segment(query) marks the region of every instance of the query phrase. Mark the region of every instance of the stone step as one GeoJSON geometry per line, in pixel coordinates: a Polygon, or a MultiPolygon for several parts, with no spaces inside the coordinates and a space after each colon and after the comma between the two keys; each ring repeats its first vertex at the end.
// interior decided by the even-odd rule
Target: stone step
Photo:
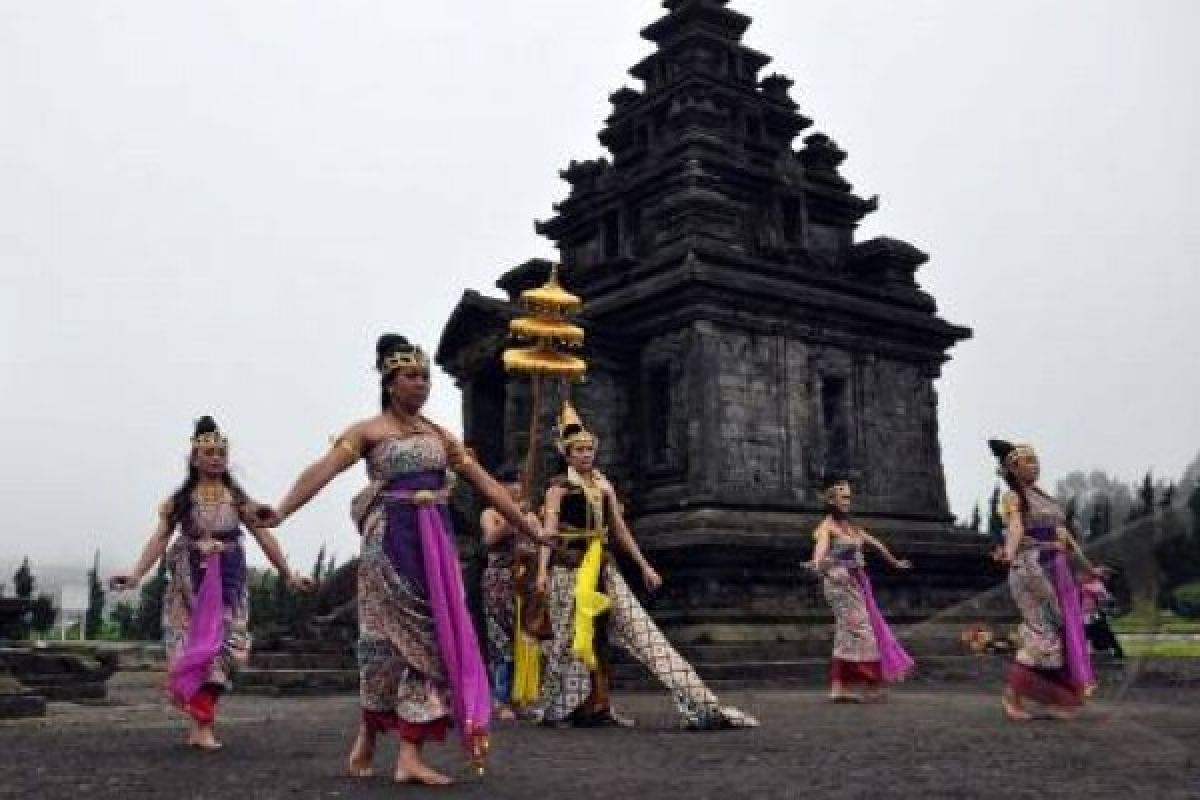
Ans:
{"type": "Polygon", "coordinates": [[[25,692],[8,693],[0,691],[0,720],[39,717],[45,716],[46,711],[46,699],[41,695],[25,692]]]}
{"type": "Polygon", "coordinates": [[[306,670],[353,669],[357,667],[355,654],[352,648],[345,648],[339,652],[316,652],[312,653],[292,652],[269,652],[253,651],[250,658],[250,666],[255,669],[270,670],[306,670]]]}
{"type": "Polygon", "coordinates": [[[317,695],[356,692],[358,688],[359,673],[357,669],[261,669],[249,668],[237,672],[234,681],[236,690],[247,693],[281,696],[317,695]]]}

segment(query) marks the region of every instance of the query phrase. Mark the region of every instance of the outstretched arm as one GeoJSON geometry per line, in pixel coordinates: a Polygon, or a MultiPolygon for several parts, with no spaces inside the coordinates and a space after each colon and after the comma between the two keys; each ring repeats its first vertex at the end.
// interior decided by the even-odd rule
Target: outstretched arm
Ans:
{"type": "Polygon", "coordinates": [[[306,504],[339,474],[352,466],[361,456],[363,439],[356,426],[335,441],[334,445],[327,453],[304,469],[276,508],[275,518],[269,522],[273,526],[277,526],[306,504]]]}
{"type": "MultiPolygon", "coordinates": [[[[559,519],[563,490],[553,486],[546,491],[543,519],[543,534],[547,539],[552,540],[558,535],[559,519]]],[[[538,570],[536,578],[536,587],[539,592],[543,593],[547,590],[551,551],[549,547],[541,546],[538,553],[538,570]]]]}
{"type": "Polygon", "coordinates": [[[911,561],[904,559],[897,559],[884,544],[872,535],[863,532],[864,540],[877,550],[893,568],[904,570],[911,569],[912,565],[911,561]]]}
{"type": "Polygon", "coordinates": [[[486,504],[497,511],[518,533],[538,544],[545,544],[545,539],[532,520],[527,517],[505,489],[482,468],[463,444],[444,429],[428,420],[423,420],[431,426],[442,440],[446,451],[449,466],[481,495],[486,504]]]}
{"type": "Polygon", "coordinates": [[[830,532],[827,524],[821,523],[814,533],[815,543],[811,559],[806,566],[815,571],[820,570],[823,562],[827,559],[830,547],[830,532]]]}
{"type": "Polygon", "coordinates": [[[290,569],[285,555],[276,538],[269,528],[250,528],[252,534],[268,559],[278,572],[291,586],[306,591],[314,587],[312,579],[294,572],[290,569]]]}
{"type": "Polygon", "coordinates": [[[128,573],[114,576],[110,579],[110,587],[114,590],[123,590],[136,588],[149,570],[154,565],[163,557],[175,526],[170,521],[170,508],[169,503],[160,508],[159,520],[155,529],[148,539],[136,564],[128,573]]]}
{"type": "Polygon", "coordinates": [[[625,551],[635,562],[641,570],[646,587],[651,591],[658,589],[662,584],[662,578],[650,564],[642,552],[625,520],[614,490],[611,485],[605,485],[605,492],[612,507],[612,529],[615,537],[625,551]]]}
{"type": "Polygon", "coordinates": [[[1015,560],[1020,543],[1024,535],[1024,526],[1016,495],[1009,491],[1002,497],[1002,518],[1005,522],[1004,561],[1010,564],[1015,560]]]}
{"type": "Polygon", "coordinates": [[[1096,569],[1087,557],[1077,540],[1066,526],[1059,528],[1058,533],[1059,537],[1065,545],[1066,549],[1075,554],[1079,558],[1086,569],[1093,572],[1096,569]]]}

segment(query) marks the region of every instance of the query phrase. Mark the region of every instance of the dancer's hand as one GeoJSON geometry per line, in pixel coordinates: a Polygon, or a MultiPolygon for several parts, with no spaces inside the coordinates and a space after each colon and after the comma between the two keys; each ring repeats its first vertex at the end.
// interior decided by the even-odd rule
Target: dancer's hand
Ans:
{"type": "Polygon", "coordinates": [[[136,589],[141,580],[135,580],[133,576],[129,574],[113,575],[109,580],[109,588],[113,591],[126,591],[136,589]]]}
{"type": "Polygon", "coordinates": [[[653,592],[658,590],[663,585],[663,578],[648,564],[643,567],[643,580],[648,591],[653,592]]]}
{"type": "Polygon", "coordinates": [[[305,593],[311,593],[316,587],[316,583],[311,577],[293,572],[289,574],[287,581],[288,585],[293,589],[305,593]]]}
{"type": "Polygon", "coordinates": [[[258,505],[253,512],[254,519],[258,526],[264,528],[275,528],[283,524],[283,519],[277,510],[270,506],[262,505],[258,505]]]}
{"type": "Polygon", "coordinates": [[[911,561],[907,559],[901,559],[896,561],[895,567],[900,570],[910,570],[914,567],[911,561]]]}
{"type": "Polygon", "coordinates": [[[544,595],[547,593],[548,587],[548,577],[546,573],[539,571],[538,575],[536,576],[534,589],[537,594],[544,595]]]}

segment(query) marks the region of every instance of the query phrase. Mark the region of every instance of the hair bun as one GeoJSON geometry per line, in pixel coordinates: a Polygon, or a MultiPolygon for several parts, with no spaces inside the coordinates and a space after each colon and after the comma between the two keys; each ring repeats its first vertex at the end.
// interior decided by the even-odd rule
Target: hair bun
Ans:
{"type": "Polygon", "coordinates": [[[197,436],[208,433],[213,433],[218,431],[218,427],[216,422],[212,416],[205,415],[195,420],[194,427],[194,436],[197,436]]]}
{"type": "Polygon", "coordinates": [[[376,346],[376,368],[380,367],[384,359],[388,356],[398,351],[410,350],[414,348],[405,336],[394,333],[385,333],[378,338],[376,346]]]}

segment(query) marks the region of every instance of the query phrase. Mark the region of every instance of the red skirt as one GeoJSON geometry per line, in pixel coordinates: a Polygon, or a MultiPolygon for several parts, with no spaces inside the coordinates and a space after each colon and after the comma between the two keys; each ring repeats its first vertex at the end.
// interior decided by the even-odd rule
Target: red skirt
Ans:
{"type": "Polygon", "coordinates": [[[428,741],[444,741],[449,724],[449,720],[446,716],[426,723],[415,723],[402,719],[394,712],[383,712],[369,711],[364,709],[362,713],[365,726],[371,733],[383,733],[395,731],[400,738],[413,743],[422,743],[428,741]]]}
{"type": "Polygon", "coordinates": [[[831,673],[832,682],[844,685],[859,685],[874,686],[882,683],[882,677],[881,666],[879,660],[859,662],[848,661],[834,657],[832,660],[831,673]]]}
{"type": "Polygon", "coordinates": [[[1020,698],[1031,700],[1039,704],[1067,708],[1076,708],[1083,705],[1083,691],[1071,683],[1066,668],[1047,669],[1030,667],[1015,661],[1009,669],[1007,687],[1020,698]]]}

